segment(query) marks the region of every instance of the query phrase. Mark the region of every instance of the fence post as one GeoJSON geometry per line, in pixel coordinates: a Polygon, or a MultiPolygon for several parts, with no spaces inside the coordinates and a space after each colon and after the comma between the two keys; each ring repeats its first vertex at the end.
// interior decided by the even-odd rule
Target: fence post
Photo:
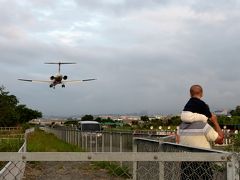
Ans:
{"type": "Polygon", "coordinates": [[[67,142],[67,131],[68,130],[64,129],[64,141],[67,142]]]}
{"type": "Polygon", "coordinates": [[[123,152],[123,139],[121,131],[120,134],[120,152],[123,152]]]}
{"type": "Polygon", "coordinates": [[[84,137],[82,131],[81,133],[81,144],[82,150],[84,147],[84,137]]]}
{"type": "MultiPolygon", "coordinates": [[[[120,142],[119,147],[119,151],[122,152],[123,152],[123,139],[121,131],[119,134],[120,135],[119,139],[120,137],[120,141],[119,144],[120,142]]],[[[123,166],[123,162],[121,160],[120,162],[121,168],[123,166]]]]}
{"type": "MultiPolygon", "coordinates": [[[[137,161],[133,161],[133,175],[132,180],[137,180],[137,161]]],[[[133,152],[138,152],[137,144],[136,139],[133,139],[133,152]]]]}
{"type": "Polygon", "coordinates": [[[105,134],[104,132],[102,135],[102,152],[104,152],[105,138],[104,140],[105,134]]]}
{"type": "Polygon", "coordinates": [[[77,131],[77,146],[80,147],[80,140],[79,131],[77,131]]]}
{"type": "Polygon", "coordinates": [[[24,148],[23,152],[27,152],[27,133],[25,131],[24,138],[24,148]]]}
{"type": "Polygon", "coordinates": [[[95,149],[96,151],[94,152],[98,152],[98,147],[97,149],[98,145],[98,137],[99,136],[95,135],[95,149]]]}
{"type": "Polygon", "coordinates": [[[90,144],[89,142],[90,148],[90,152],[92,152],[93,147],[91,146],[93,146],[92,133],[90,135],[90,144]]]}
{"type": "Polygon", "coordinates": [[[66,141],[68,144],[68,129],[66,129],[66,141]]]}
{"type": "Polygon", "coordinates": [[[227,179],[238,180],[239,180],[239,164],[237,154],[231,154],[233,155],[229,156],[229,160],[231,161],[227,162],[227,179]]]}
{"type": "Polygon", "coordinates": [[[110,151],[111,153],[113,149],[112,145],[113,147],[113,134],[114,133],[110,132],[110,151]]]}
{"type": "Polygon", "coordinates": [[[89,150],[88,147],[88,141],[87,143],[88,139],[88,136],[87,135],[83,135],[85,136],[85,150],[88,151],[89,150]]]}
{"type": "Polygon", "coordinates": [[[73,144],[76,145],[77,145],[77,142],[76,139],[77,141],[76,137],[77,138],[76,134],[76,130],[74,128],[73,133],[73,144]]]}
{"type": "Polygon", "coordinates": [[[70,144],[74,144],[74,133],[72,129],[71,128],[71,132],[70,130],[71,134],[70,132],[71,138],[70,144]]]}

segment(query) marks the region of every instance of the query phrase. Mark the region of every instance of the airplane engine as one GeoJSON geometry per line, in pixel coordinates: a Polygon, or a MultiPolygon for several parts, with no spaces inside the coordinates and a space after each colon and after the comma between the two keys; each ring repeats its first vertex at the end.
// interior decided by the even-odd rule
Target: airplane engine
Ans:
{"type": "Polygon", "coordinates": [[[62,77],[64,78],[62,79],[67,80],[68,77],[66,75],[62,77]]]}
{"type": "Polygon", "coordinates": [[[51,75],[50,80],[54,80],[55,78],[56,77],[52,76],[51,75]]]}

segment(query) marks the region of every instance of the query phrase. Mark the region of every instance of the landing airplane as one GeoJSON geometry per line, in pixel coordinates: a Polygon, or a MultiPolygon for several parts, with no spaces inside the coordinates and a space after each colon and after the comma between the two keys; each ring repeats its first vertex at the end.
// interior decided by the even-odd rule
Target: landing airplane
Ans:
{"type": "Polygon", "coordinates": [[[67,80],[68,78],[68,76],[64,75],[64,76],[60,73],[61,69],[61,65],[70,64],[77,64],[73,62],[48,62],[44,64],[58,64],[58,72],[54,77],[53,74],[50,78],[50,80],[39,80],[23,79],[19,79],[17,80],[31,82],[35,82],[50,83],[49,87],[55,89],[55,86],[59,84],[60,85],[61,83],[62,88],[65,88],[65,83],[78,83],[83,82],[96,80],[97,79],[92,79],[76,80],[67,80]]]}

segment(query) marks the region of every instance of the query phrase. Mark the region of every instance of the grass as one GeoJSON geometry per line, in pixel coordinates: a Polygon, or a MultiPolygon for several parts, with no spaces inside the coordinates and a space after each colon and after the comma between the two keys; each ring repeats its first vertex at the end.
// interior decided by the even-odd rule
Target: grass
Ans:
{"type": "Polygon", "coordinates": [[[16,139],[0,139],[0,152],[17,152],[23,144],[24,140],[23,139],[19,139],[15,138],[16,139]]]}
{"type": "Polygon", "coordinates": [[[27,142],[27,151],[32,152],[82,152],[82,149],[74,145],[69,144],[63,141],[58,139],[57,137],[52,134],[46,133],[44,131],[40,130],[35,130],[35,132],[30,134],[28,137],[27,142]]]}
{"type": "MultiPolygon", "coordinates": [[[[24,141],[22,138],[17,138],[11,139],[11,138],[9,139],[0,139],[0,152],[18,152],[18,151],[21,147],[23,145],[24,141]]],[[[0,164],[0,169],[1,169],[8,163],[6,162],[5,162],[1,161],[0,164]]]]}

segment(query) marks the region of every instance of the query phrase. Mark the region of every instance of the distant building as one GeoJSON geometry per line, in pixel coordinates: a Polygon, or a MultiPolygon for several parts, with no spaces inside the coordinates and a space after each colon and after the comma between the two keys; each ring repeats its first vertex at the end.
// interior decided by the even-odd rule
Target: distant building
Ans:
{"type": "Polygon", "coordinates": [[[63,125],[66,120],[64,119],[44,119],[40,118],[38,119],[34,119],[30,121],[29,122],[29,123],[39,125],[53,125],[51,124],[59,125],[59,126],[63,125]]]}
{"type": "Polygon", "coordinates": [[[214,111],[214,114],[218,116],[229,116],[230,114],[228,110],[224,109],[225,110],[218,110],[214,111]]]}

